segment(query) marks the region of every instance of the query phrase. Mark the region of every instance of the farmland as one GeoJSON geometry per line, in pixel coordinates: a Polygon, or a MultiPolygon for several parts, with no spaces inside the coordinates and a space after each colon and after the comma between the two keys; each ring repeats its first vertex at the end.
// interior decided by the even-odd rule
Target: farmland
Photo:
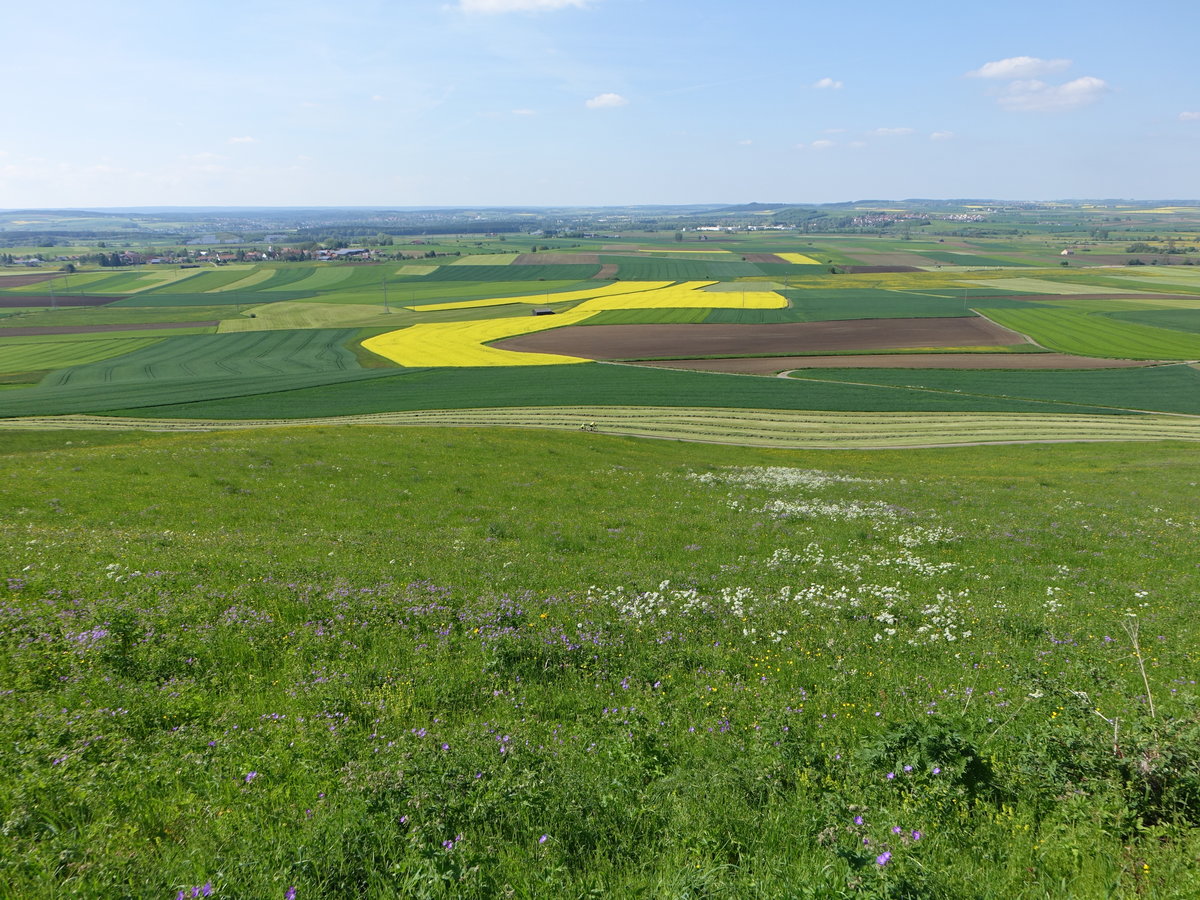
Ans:
{"type": "MultiPolygon", "coordinates": [[[[936,367],[1044,368],[1053,360],[1066,370],[1097,365],[1086,360],[1200,361],[1191,312],[1200,306],[1200,278],[1183,267],[1131,270],[1082,266],[1046,268],[1044,252],[1019,241],[912,242],[820,237],[799,244],[765,235],[708,238],[702,246],[635,240],[520,247],[475,242],[480,251],[438,256],[453,244],[431,244],[425,260],[375,264],[247,262],[184,269],[154,268],[130,272],[84,271],[39,278],[0,275],[0,304],[14,303],[0,334],[9,388],[0,399],[0,417],[88,412],[178,409],[189,417],[306,417],[328,407],[321,384],[349,408],[372,413],[412,408],[408,392],[419,382],[440,385],[429,395],[448,408],[527,405],[532,402],[692,405],[713,383],[690,369],[696,357],[715,357],[713,369],[770,375],[803,365],[805,355],[924,353],[936,367]],[[585,379],[548,373],[545,366],[595,359],[679,359],[681,370],[669,376],[676,398],[663,394],[664,375],[632,375],[585,365],[585,379]],[[268,352],[257,362],[242,358],[274,333],[325,347],[325,359],[268,352]],[[515,394],[484,404],[497,393],[478,381],[496,378],[515,394]],[[523,367],[540,369],[542,385],[529,394],[523,367]],[[1061,354],[1035,363],[998,350],[1061,354]],[[50,329],[79,331],[49,347],[50,329]],[[111,328],[103,343],[74,338],[111,328]],[[694,345],[685,335],[726,335],[694,345]],[[307,414],[298,407],[310,397],[319,405],[307,414]],[[252,389],[256,372],[265,378],[257,395],[252,389]],[[987,332],[989,320],[1010,330],[987,332]],[[618,400],[614,384],[631,386],[618,400]]],[[[723,387],[701,405],[763,403],[765,408],[896,410],[897,397],[875,386],[852,388],[846,378],[839,387],[800,399],[774,386],[723,387]]],[[[1138,409],[1167,411],[1178,405],[1166,396],[1138,409]]],[[[930,399],[904,395],[924,411],[930,399]]],[[[1110,405],[1096,395],[1090,405],[1110,405]]]]}
{"type": "Polygon", "coordinates": [[[1064,896],[1190,900],[1199,893],[1200,813],[1194,486],[1200,478],[1200,267],[1193,266],[1193,212],[1155,207],[1137,211],[1008,210],[976,226],[936,215],[869,230],[705,230],[658,209],[642,229],[599,218],[564,236],[549,218],[527,232],[384,235],[355,261],[266,258],[263,242],[210,251],[155,245],[167,262],[38,274],[0,269],[0,663],[0,880],[2,896],[243,897],[860,897],[872,900],[1056,900],[1064,896]],[[1099,236],[1118,214],[1126,234],[1099,236]]]}

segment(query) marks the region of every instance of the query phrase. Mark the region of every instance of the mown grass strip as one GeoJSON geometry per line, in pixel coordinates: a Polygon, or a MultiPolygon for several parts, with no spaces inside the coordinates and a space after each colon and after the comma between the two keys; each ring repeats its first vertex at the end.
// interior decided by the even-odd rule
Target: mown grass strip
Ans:
{"type": "Polygon", "coordinates": [[[507,427],[600,432],[608,434],[795,449],[888,448],[996,443],[1025,443],[1079,441],[1113,441],[1200,440],[1200,418],[1167,416],[1124,417],[1046,414],[1006,414],[822,413],[775,410],[649,407],[533,407],[463,410],[429,410],[318,418],[235,420],[223,421],[97,416],[30,417],[0,421],[0,429],[136,429],[156,431],[208,431],[305,425],[390,425],[464,427],[507,427]]]}

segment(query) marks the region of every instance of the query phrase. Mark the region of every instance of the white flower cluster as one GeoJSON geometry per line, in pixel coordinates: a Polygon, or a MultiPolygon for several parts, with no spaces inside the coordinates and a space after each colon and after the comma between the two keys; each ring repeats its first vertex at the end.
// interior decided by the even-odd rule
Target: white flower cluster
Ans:
{"type": "Polygon", "coordinates": [[[954,593],[940,588],[936,596],[936,601],[923,607],[920,614],[929,620],[916,628],[916,638],[907,640],[909,644],[950,642],[971,637],[972,631],[962,629],[962,614],[955,605],[957,601],[966,600],[969,594],[967,590],[954,593]]]}
{"type": "Polygon", "coordinates": [[[895,535],[895,540],[903,546],[908,548],[937,543],[944,543],[958,540],[960,536],[951,528],[943,526],[934,526],[930,527],[914,524],[906,527],[895,535]]]}
{"type": "Polygon", "coordinates": [[[712,484],[722,483],[770,489],[818,489],[834,484],[854,483],[879,484],[884,480],[863,478],[807,469],[783,467],[730,467],[717,472],[691,473],[686,477],[701,483],[712,484]]]}
{"type": "Polygon", "coordinates": [[[774,499],[769,501],[759,510],[779,518],[823,518],[846,521],[851,521],[863,519],[894,520],[899,518],[896,508],[882,501],[867,501],[825,502],[817,500],[798,500],[794,501],[774,499]]]}
{"type": "Polygon", "coordinates": [[[670,581],[662,581],[656,590],[629,594],[623,586],[607,590],[594,586],[588,587],[588,601],[606,603],[612,606],[620,616],[644,623],[667,615],[726,614],[742,620],[755,613],[758,599],[752,589],[745,587],[725,587],[713,595],[704,596],[694,589],[670,588],[670,581]]]}

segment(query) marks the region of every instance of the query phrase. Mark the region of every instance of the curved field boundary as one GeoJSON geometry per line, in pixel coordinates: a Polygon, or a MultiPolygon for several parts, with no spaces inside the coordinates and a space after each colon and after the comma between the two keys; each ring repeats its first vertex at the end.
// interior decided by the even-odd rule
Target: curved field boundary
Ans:
{"type": "Polygon", "coordinates": [[[1183,440],[1200,442],[1200,417],[1154,415],[1122,417],[1050,414],[825,413],[804,411],[641,407],[563,407],[417,411],[306,419],[218,421],[128,418],[81,415],[27,417],[0,421],[0,429],[113,429],[163,431],[208,431],[313,425],[365,425],[467,427],[511,427],[593,431],[605,434],[794,449],[871,449],[1004,443],[1183,440]]]}

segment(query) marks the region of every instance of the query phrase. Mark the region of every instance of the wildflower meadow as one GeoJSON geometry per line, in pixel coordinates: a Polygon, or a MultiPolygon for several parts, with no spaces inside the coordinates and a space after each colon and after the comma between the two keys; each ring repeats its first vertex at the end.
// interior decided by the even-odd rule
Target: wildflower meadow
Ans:
{"type": "Polygon", "coordinates": [[[1200,451],[1187,443],[1065,444],[892,451],[786,451],[508,429],[311,427],[212,434],[7,431],[0,442],[0,896],[140,898],[602,897],[931,898],[1195,897],[1200,894],[1200,639],[1196,542],[1200,451]]]}

